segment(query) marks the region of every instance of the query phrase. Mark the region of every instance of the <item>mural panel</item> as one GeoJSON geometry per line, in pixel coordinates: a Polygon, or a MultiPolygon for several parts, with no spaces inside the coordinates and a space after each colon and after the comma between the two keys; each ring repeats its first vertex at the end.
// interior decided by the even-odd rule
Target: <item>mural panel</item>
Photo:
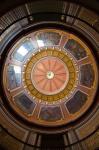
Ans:
{"type": "Polygon", "coordinates": [[[42,33],[38,34],[37,39],[39,40],[37,40],[39,47],[48,46],[58,45],[61,37],[59,33],[49,32],[44,32],[46,33],[42,33]]]}
{"type": "Polygon", "coordinates": [[[77,91],[73,97],[73,98],[70,99],[66,104],[66,106],[68,110],[71,114],[78,112],[80,110],[87,100],[87,95],[86,94],[81,92],[82,91],[77,91]]]}
{"type": "Polygon", "coordinates": [[[13,58],[18,61],[22,61],[21,62],[25,60],[23,59],[25,59],[27,54],[32,51],[33,51],[34,48],[32,44],[29,40],[27,40],[23,42],[16,50],[13,55],[13,58]]]}
{"type": "Polygon", "coordinates": [[[18,107],[24,111],[25,112],[29,114],[33,114],[32,113],[35,107],[35,103],[28,98],[24,93],[22,93],[14,97],[15,101],[15,102],[18,106],[18,107]]]}
{"type": "Polygon", "coordinates": [[[78,60],[82,59],[82,58],[86,57],[86,52],[84,48],[76,41],[73,39],[69,39],[65,46],[66,49],[78,60]]]}
{"type": "Polygon", "coordinates": [[[39,116],[41,120],[50,121],[56,121],[61,119],[62,118],[62,114],[60,108],[61,107],[53,107],[50,106],[46,107],[42,107],[40,114],[40,116],[39,116]]]}
{"type": "Polygon", "coordinates": [[[10,65],[8,68],[8,88],[12,90],[13,89],[19,87],[21,84],[21,68],[18,66],[14,66],[10,65]]]}
{"type": "Polygon", "coordinates": [[[81,76],[80,82],[81,84],[90,88],[93,84],[95,77],[93,67],[91,64],[88,64],[81,66],[80,71],[80,78],[81,76]]]}

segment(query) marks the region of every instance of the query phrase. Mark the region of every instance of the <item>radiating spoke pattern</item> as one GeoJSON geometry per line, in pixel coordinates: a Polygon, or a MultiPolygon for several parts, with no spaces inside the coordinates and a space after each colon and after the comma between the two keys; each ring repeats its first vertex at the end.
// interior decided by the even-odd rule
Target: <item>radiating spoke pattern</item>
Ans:
{"type": "Polygon", "coordinates": [[[59,92],[65,88],[68,78],[68,70],[65,64],[59,59],[55,57],[46,57],[44,58],[37,62],[37,63],[34,67],[32,73],[32,81],[36,89],[44,94],[51,95],[49,94],[54,94],[59,92]]]}

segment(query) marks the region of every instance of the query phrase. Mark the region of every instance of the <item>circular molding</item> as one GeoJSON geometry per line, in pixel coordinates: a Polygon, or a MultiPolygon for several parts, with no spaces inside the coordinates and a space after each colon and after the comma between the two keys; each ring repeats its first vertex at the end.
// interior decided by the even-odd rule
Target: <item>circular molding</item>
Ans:
{"type": "MultiPolygon", "coordinates": [[[[37,62],[37,63],[33,68],[31,76],[32,74],[32,81],[36,89],[37,86],[38,91],[42,91],[40,92],[46,95],[53,95],[58,93],[64,89],[68,82],[69,78],[69,73],[67,68],[65,64],[59,59],[56,57],[49,56],[45,57],[37,62]],[[60,65],[59,66],[59,68],[55,67],[57,66],[56,64],[60,65]],[[41,82],[39,82],[38,83],[39,77],[41,82]],[[42,85],[42,83],[43,82],[46,84],[42,85]],[[56,85],[55,83],[57,82],[58,84],[56,85]],[[63,76],[63,80],[61,80],[62,78],[63,76]],[[48,84],[48,88],[47,86],[48,84]]],[[[47,54],[47,51],[46,52],[47,54]]]]}
{"type": "Polygon", "coordinates": [[[54,49],[50,49],[46,48],[46,50],[42,50],[32,56],[25,66],[25,69],[23,70],[24,74],[23,73],[24,86],[31,94],[34,97],[41,100],[46,101],[51,103],[52,102],[57,101],[66,97],[66,95],[68,99],[69,94],[72,93],[73,89],[77,86],[78,74],[77,75],[78,70],[77,66],[73,64],[72,60],[69,57],[65,52],[54,49]],[[45,71],[45,67],[49,67],[49,61],[51,58],[52,60],[52,65],[51,63],[53,70],[50,71],[53,71],[55,75],[54,78],[54,82],[52,79],[52,83],[49,79],[42,80],[42,75],[41,78],[38,78],[38,73],[39,75],[43,71],[45,77],[46,79],[46,76],[47,72],[44,72],[45,71]],[[35,85],[35,80],[36,80],[40,83],[41,80],[41,85],[39,83],[39,85],[35,85]],[[50,85],[51,83],[53,87],[52,91],[51,92],[50,85]],[[62,73],[60,77],[56,74],[58,71],[59,74],[62,73]],[[42,89],[42,86],[46,87],[45,91],[42,89]],[[46,66],[44,66],[44,63],[46,63],[46,66]],[[35,75],[35,72],[37,72],[37,75],[35,75]],[[66,77],[66,73],[67,75],[67,80],[66,77]],[[46,84],[47,85],[42,85],[42,84],[46,84]],[[38,65],[42,62],[42,64],[38,65]],[[56,66],[52,66],[54,65],[56,65],[56,66]],[[40,88],[39,86],[40,85],[41,86],[40,88]],[[31,78],[32,75],[32,80],[31,78]],[[37,66],[37,70],[36,68],[37,66]],[[53,91],[54,89],[54,93],[53,91]],[[57,70],[54,70],[55,69],[57,70]]]}

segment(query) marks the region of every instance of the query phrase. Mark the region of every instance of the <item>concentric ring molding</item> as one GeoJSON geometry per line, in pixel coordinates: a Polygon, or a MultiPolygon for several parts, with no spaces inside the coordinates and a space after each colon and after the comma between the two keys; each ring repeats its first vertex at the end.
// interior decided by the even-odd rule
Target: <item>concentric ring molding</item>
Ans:
{"type": "MultiPolygon", "coordinates": [[[[42,29],[30,34],[19,40],[13,47],[10,51],[6,60],[3,73],[6,75],[3,78],[4,89],[9,102],[12,108],[20,115],[30,122],[45,126],[51,126],[49,127],[66,124],[80,117],[84,113],[86,112],[93,102],[97,87],[98,81],[98,73],[96,63],[93,55],[92,54],[90,49],[86,46],[84,42],[80,40],[77,36],[74,35],[61,30],[55,29],[42,29]],[[67,66],[69,78],[67,83],[63,89],[55,93],[50,94],[46,94],[43,92],[37,90],[39,89],[33,86],[34,82],[32,82],[33,78],[31,78],[31,73],[33,73],[33,69],[36,63],[38,63],[40,60],[50,58],[48,57],[52,57],[56,59],[60,60],[67,66]],[[71,86],[72,83],[72,88],[71,86]]],[[[50,71],[52,70],[47,70],[50,71]]]]}
{"type": "MultiPolygon", "coordinates": [[[[27,64],[24,72],[25,72],[24,76],[25,86],[27,87],[26,89],[30,92],[32,96],[37,98],[38,99],[42,99],[43,97],[43,101],[45,101],[52,102],[57,101],[63,98],[64,98],[69,95],[69,94],[72,90],[75,84],[76,78],[76,71],[74,66],[70,58],[66,55],[65,54],[64,52],[53,49],[54,50],[48,49],[47,50],[43,50],[40,52],[39,52],[30,59],[27,64]],[[37,62],[43,58],[43,59],[49,57],[50,57],[53,56],[55,60],[56,58],[57,60],[57,58],[61,60],[62,58],[62,60],[67,67],[68,67],[69,73],[69,80],[65,87],[61,92],[57,92],[56,94],[49,95],[49,93],[44,94],[38,91],[33,84],[31,80],[31,74],[30,76],[33,67],[33,63],[35,65],[37,59],[37,62]],[[38,56],[39,54],[39,58],[38,56]],[[45,55],[47,56],[44,56],[45,55]],[[39,94],[36,94],[37,93],[39,94]]],[[[63,82],[62,80],[61,82],[63,82]]]]}

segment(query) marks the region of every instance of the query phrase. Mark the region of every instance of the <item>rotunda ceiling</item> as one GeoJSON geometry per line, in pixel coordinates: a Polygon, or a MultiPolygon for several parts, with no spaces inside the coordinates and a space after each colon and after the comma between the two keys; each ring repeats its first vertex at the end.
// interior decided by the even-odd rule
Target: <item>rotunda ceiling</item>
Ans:
{"type": "Polygon", "coordinates": [[[40,29],[29,34],[25,36],[18,41],[16,43],[9,52],[5,63],[3,73],[6,75],[3,78],[4,89],[9,102],[11,106],[17,113],[28,121],[34,123],[44,126],[56,126],[66,124],[72,121],[74,121],[87,111],[93,102],[97,87],[98,81],[98,75],[97,66],[93,55],[87,45],[78,37],[74,34],[58,29],[46,28],[44,29],[40,29]]]}

